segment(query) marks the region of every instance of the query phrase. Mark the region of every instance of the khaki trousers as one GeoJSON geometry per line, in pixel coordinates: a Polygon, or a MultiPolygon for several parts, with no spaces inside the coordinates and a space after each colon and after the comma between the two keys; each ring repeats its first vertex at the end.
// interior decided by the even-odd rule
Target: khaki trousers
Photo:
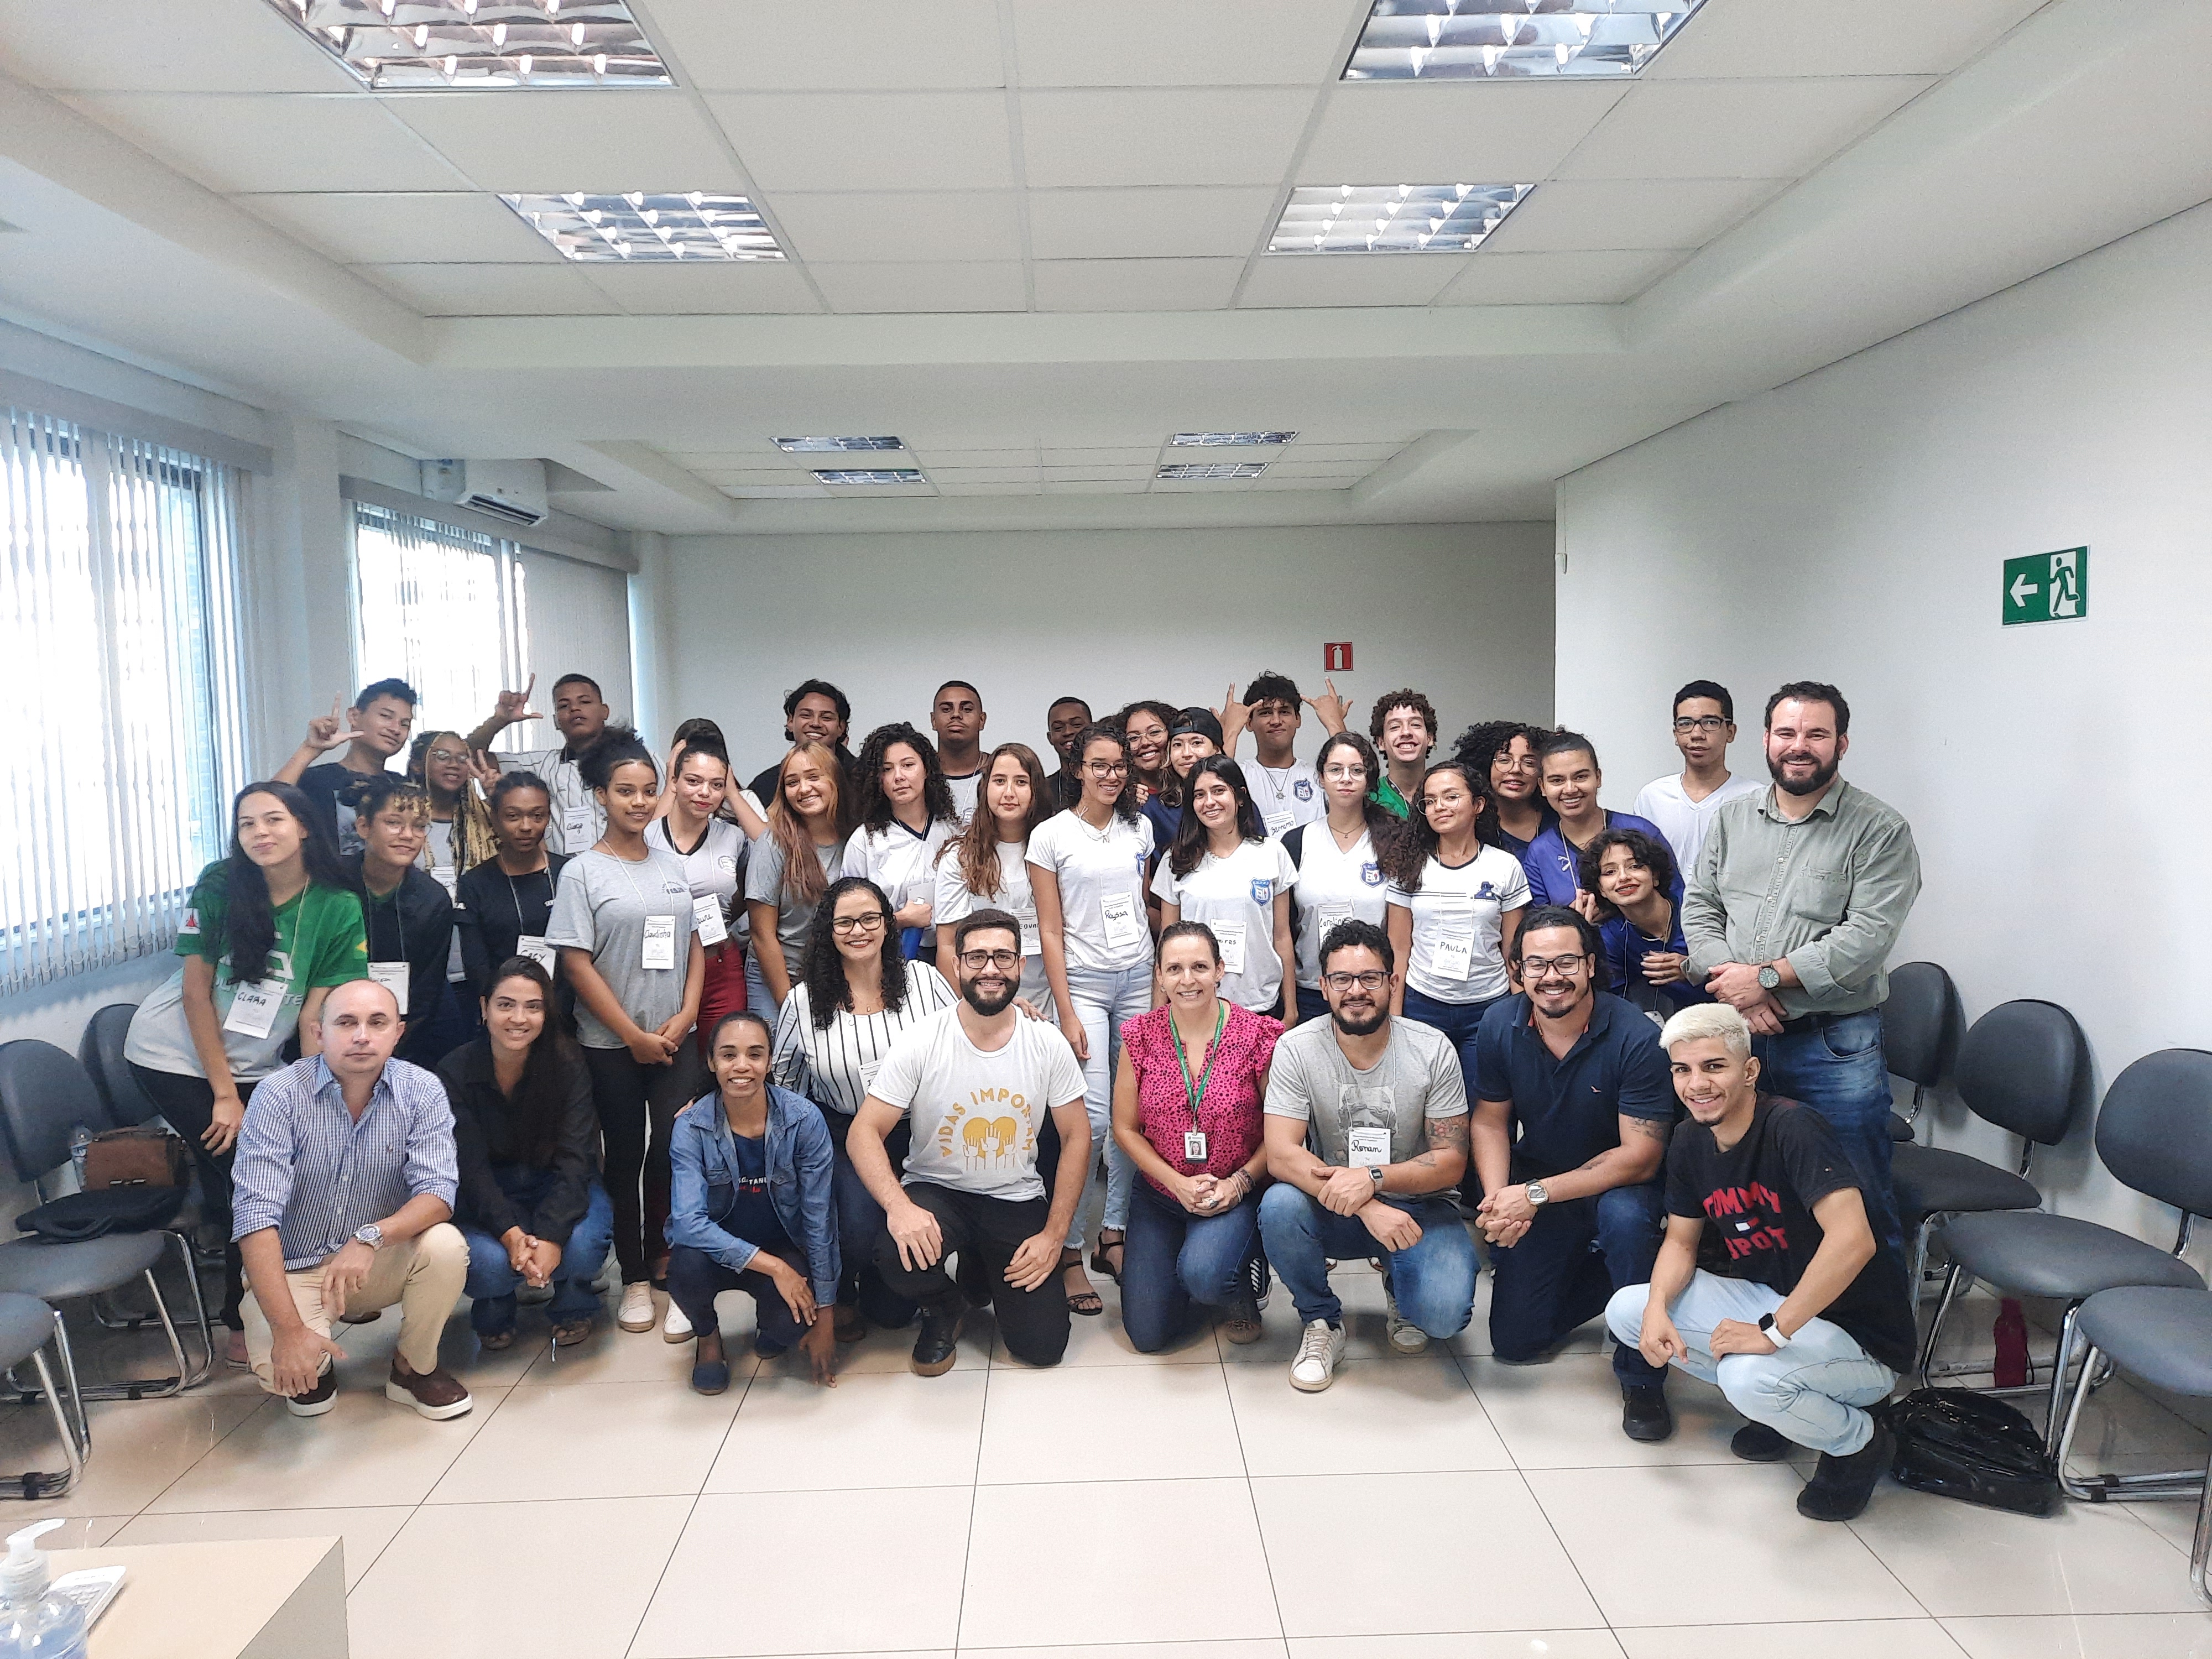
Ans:
{"type": "MultiPolygon", "coordinates": [[[[415,1373],[426,1373],[437,1368],[439,1342],[445,1323],[461,1297],[470,1259],[463,1234],[451,1224],[442,1222],[414,1238],[380,1247],[364,1285],[348,1299],[343,1310],[325,1310],[321,1291],[321,1264],[287,1273],[286,1279],[297,1312],[305,1323],[322,1337],[330,1338],[335,1313],[382,1310],[397,1303],[402,1310],[398,1351],[415,1373]]],[[[240,1306],[251,1369],[266,1389],[272,1392],[272,1331],[251,1290],[240,1306]]]]}

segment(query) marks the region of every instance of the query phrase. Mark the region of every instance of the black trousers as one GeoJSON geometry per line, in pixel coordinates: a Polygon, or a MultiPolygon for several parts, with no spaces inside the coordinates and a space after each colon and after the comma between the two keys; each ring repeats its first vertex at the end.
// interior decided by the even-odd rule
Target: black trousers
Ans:
{"type": "Polygon", "coordinates": [[[625,1048],[585,1048],[604,1144],[604,1177],[613,1213],[613,1243],[624,1285],[648,1279],[652,1263],[665,1251],[665,1227],[669,1213],[671,1172],[668,1146],[674,1118],[706,1091],[705,1072],[695,1043],[686,1040],[667,1066],[642,1065],[625,1048]]]}
{"type": "MultiPolygon", "coordinates": [[[[185,1139],[198,1167],[201,1182],[204,1219],[222,1228],[226,1238],[223,1296],[219,1321],[231,1330],[243,1329],[240,1310],[243,1291],[242,1255],[236,1243],[228,1240],[232,1222],[232,1171],[234,1151],[212,1154],[200,1138],[211,1124],[214,1097],[211,1085],[203,1078],[151,1070],[132,1062],[132,1073],[164,1120],[185,1139]]],[[[256,1085],[240,1081],[237,1085],[241,1100],[249,1103],[256,1085]]]]}
{"type": "MultiPolygon", "coordinates": [[[[679,1243],[671,1249],[667,1273],[670,1297],[700,1334],[720,1332],[714,1299],[722,1291],[741,1290],[752,1296],[757,1308],[756,1350],[769,1358],[793,1347],[806,1331],[793,1316],[774,1279],[764,1270],[732,1270],[701,1250],[679,1243]]],[[[785,1247],[772,1252],[805,1276],[809,1272],[808,1263],[795,1248],[785,1247]]],[[[820,1317],[830,1317],[830,1310],[823,1310],[820,1317]]]]}
{"type": "Polygon", "coordinates": [[[886,1230],[878,1235],[876,1262],[888,1288],[932,1311],[956,1312],[966,1300],[961,1284],[988,1289],[1000,1333],[1013,1357],[1038,1367],[1056,1364],[1062,1358],[1070,1333],[1070,1315],[1059,1272],[1049,1272],[1036,1290],[1020,1290],[1006,1281],[1005,1272],[1018,1245],[1042,1229],[1049,1213],[1048,1200],[1004,1200],[918,1181],[905,1184],[907,1196],[937,1218],[945,1247],[938,1262],[917,1272],[902,1266],[896,1244],[886,1230]],[[954,1256],[959,1257],[958,1284],[949,1267],[954,1256]]]}

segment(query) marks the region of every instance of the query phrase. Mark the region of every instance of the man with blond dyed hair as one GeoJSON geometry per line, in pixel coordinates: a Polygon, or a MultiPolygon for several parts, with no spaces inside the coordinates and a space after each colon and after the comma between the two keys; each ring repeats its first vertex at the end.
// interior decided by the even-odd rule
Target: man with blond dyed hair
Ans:
{"type": "Polygon", "coordinates": [[[1668,1231],[1650,1283],[1618,1291],[1606,1310],[1611,1331],[1655,1364],[1672,1364],[1717,1385],[1750,1423],[1733,1437],[1731,1450],[1751,1462],[1779,1462],[1797,1444],[1820,1453],[1815,1474],[1796,1498],[1799,1513],[1820,1521],[1847,1521],[1863,1511],[1892,1452],[1891,1435],[1869,1409],[1884,1400],[1912,1360],[1916,1333],[1901,1260],[1871,1229],[1861,1177],[1826,1118],[1805,1105],[1758,1091],[1760,1068],[1744,1016],[1724,1003],[1684,1008],[1661,1031],[1676,1091],[1692,1121],[1675,1129],[1667,1159],[1668,1231]]]}

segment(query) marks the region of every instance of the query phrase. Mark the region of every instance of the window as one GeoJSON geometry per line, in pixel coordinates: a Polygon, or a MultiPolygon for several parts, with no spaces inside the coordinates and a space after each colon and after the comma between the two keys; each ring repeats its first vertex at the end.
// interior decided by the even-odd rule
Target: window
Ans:
{"type": "Polygon", "coordinates": [[[234,469],[157,445],[100,433],[19,409],[0,407],[0,532],[8,566],[0,590],[0,658],[7,663],[15,704],[0,770],[6,797],[0,817],[9,845],[0,874],[0,991],[9,991],[167,948],[199,868],[228,848],[230,797],[246,779],[239,582],[244,476],[234,469]]]}

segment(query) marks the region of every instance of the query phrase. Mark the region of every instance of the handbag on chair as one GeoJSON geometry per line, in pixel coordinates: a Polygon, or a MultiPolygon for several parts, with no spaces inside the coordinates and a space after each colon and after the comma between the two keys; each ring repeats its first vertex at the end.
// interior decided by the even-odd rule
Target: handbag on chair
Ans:
{"type": "Polygon", "coordinates": [[[185,1184],[190,1156],[184,1139],[165,1129],[147,1125],[108,1130],[94,1136],[86,1148],[82,1190],[88,1193],[127,1187],[174,1188],[185,1184]]]}

